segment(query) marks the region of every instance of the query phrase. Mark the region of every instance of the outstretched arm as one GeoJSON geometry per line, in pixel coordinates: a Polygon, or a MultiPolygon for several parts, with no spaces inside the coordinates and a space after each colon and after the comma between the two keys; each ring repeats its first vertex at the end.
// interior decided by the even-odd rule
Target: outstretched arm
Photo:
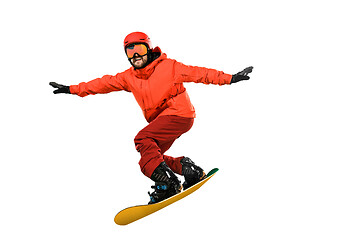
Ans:
{"type": "Polygon", "coordinates": [[[129,91],[125,81],[124,80],[123,75],[120,73],[114,76],[108,75],[103,76],[102,78],[98,78],[88,82],[83,82],[77,85],[66,86],[64,85],[53,82],[50,82],[50,85],[57,89],[54,92],[54,94],[62,93],[75,94],[81,97],[84,97],[91,94],[92,95],[100,93],[108,93],[114,91],[118,91],[122,90],[129,91]]]}
{"type": "Polygon", "coordinates": [[[177,82],[191,82],[209,84],[215,84],[219,85],[230,84],[232,76],[232,75],[224,73],[224,72],[213,69],[203,67],[191,66],[185,65],[179,62],[175,62],[175,77],[177,82]]]}
{"type": "Polygon", "coordinates": [[[215,84],[220,85],[236,83],[237,82],[250,79],[251,78],[247,75],[252,72],[253,67],[249,67],[236,74],[232,75],[224,73],[224,72],[213,69],[206,68],[202,67],[188,66],[178,62],[175,62],[175,68],[176,78],[177,82],[190,82],[210,84],[215,84]]]}

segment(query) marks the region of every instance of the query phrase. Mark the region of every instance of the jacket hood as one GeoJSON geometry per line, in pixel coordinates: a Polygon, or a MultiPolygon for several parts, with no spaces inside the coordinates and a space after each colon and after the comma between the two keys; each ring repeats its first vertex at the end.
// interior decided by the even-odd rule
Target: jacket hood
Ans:
{"type": "Polygon", "coordinates": [[[136,69],[133,67],[131,67],[131,70],[136,77],[142,79],[148,79],[154,71],[156,66],[161,62],[166,59],[167,59],[167,56],[164,52],[163,54],[161,50],[159,47],[155,47],[152,51],[153,56],[155,59],[149,64],[145,67],[140,69],[136,69]]]}

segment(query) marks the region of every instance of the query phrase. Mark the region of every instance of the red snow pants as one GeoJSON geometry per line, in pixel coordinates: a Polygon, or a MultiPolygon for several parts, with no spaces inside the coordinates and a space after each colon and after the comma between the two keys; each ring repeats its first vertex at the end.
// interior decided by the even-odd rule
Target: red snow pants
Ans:
{"type": "Polygon", "coordinates": [[[160,163],[164,161],[172,171],[178,174],[182,174],[182,166],[180,161],[183,157],[174,158],[163,154],[169,149],[176,139],[180,137],[184,133],[190,130],[193,124],[194,120],[193,118],[188,118],[172,115],[166,115],[164,116],[160,116],[151,122],[143,129],[138,133],[134,140],[136,149],[140,153],[141,157],[139,163],[142,173],[150,178],[155,169],[159,166],[160,163]]]}

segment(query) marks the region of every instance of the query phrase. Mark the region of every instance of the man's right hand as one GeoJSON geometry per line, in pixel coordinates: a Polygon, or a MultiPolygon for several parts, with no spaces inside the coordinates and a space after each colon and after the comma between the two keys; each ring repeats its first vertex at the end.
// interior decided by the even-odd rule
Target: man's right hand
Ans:
{"type": "Polygon", "coordinates": [[[57,88],[57,89],[53,91],[54,94],[63,93],[70,94],[70,87],[68,86],[64,86],[66,85],[59,84],[55,82],[51,82],[49,83],[52,87],[57,88]]]}

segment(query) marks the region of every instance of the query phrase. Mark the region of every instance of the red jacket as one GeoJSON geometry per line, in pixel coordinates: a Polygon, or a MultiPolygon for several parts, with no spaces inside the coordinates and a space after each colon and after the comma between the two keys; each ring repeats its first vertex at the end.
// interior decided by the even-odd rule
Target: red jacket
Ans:
{"type": "Polygon", "coordinates": [[[114,76],[106,75],[88,82],[83,82],[77,85],[70,85],[70,92],[79,96],[84,97],[90,94],[106,93],[123,90],[132,92],[137,101],[140,106],[147,121],[150,122],[158,116],[167,115],[174,115],[191,118],[195,118],[195,110],[183,85],[184,82],[190,82],[221,85],[230,84],[232,75],[226,74],[220,71],[201,67],[187,66],[174,60],[167,58],[166,54],[162,53],[159,58],[155,59],[152,63],[142,69],[137,69],[131,68],[114,76]]]}

